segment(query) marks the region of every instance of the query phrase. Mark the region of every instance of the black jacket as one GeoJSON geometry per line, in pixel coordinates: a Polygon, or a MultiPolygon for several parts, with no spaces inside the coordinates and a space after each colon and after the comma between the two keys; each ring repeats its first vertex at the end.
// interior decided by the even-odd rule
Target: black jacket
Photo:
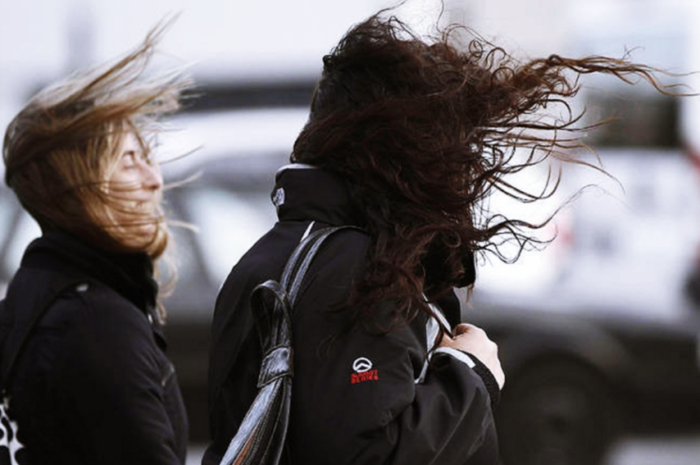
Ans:
{"type": "Polygon", "coordinates": [[[21,353],[9,382],[10,414],[18,424],[20,441],[25,445],[28,465],[87,465],[124,464],[175,465],[184,463],[187,439],[187,419],[173,367],[164,354],[165,343],[154,312],[157,289],[150,260],[143,254],[112,254],[92,248],[64,233],[52,232],[34,241],[25,252],[20,269],[11,282],[0,319],[0,347],[2,376],[7,368],[7,354],[2,350],[13,333],[26,323],[32,295],[46,291],[56,279],[57,274],[84,278],[85,282],[67,290],[50,306],[33,331],[21,353]]]}
{"type": "MultiPolygon", "coordinates": [[[[353,280],[360,276],[370,241],[369,236],[357,230],[343,230],[330,238],[323,246],[309,269],[293,312],[294,373],[287,462],[298,464],[402,464],[477,465],[498,463],[497,443],[489,393],[482,378],[463,361],[449,354],[435,353],[427,372],[422,375],[431,341],[427,333],[428,317],[419,317],[406,327],[381,336],[357,323],[352,311],[333,311],[348,296],[353,280]]],[[[362,225],[362,214],[354,207],[347,189],[341,180],[332,174],[316,169],[288,169],[280,172],[273,196],[278,206],[279,222],[247,252],[233,269],[222,288],[217,301],[212,330],[213,342],[210,363],[210,423],[214,441],[205,453],[203,465],[218,464],[254,397],[261,354],[250,310],[249,296],[256,285],[270,278],[278,279],[291,252],[310,226],[315,229],[324,225],[362,225]]],[[[459,317],[459,304],[452,295],[445,310],[455,324],[459,317]]],[[[492,383],[493,377],[485,372],[485,377],[492,383]]]]}

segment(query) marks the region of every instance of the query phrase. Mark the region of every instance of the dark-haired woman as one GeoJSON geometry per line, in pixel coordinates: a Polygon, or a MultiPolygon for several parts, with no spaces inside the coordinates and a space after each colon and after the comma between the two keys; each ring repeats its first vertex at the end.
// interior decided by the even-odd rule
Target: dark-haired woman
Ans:
{"type": "Polygon", "coordinates": [[[19,268],[10,285],[0,315],[0,371],[9,401],[9,415],[19,428],[17,437],[24,447],[16,453],[17,462],[29,465],[178,465],[186,462],[187,418],[172,364],[167,360],[161,326],[164,314],[158,303],[158,285],[153,276],[154,264],[168,246],[169,234],[161,208],[163,181],[150,144],[157,116],[177,109],[180,91],[188,84],[182,77],[145,80],[140,79],[163,29],[155,29],[138,49],[110,67],[75,75],[35,96],[9,125],[4,142],[5,179],[23,206],[41,226],[42,236],[28,245],[19,268]],[[11,357],[34,315],[43,310],[10,370],[11,357]]]}
{"type": "Polygon", "coordinates": [[[204,456],[204,465],[218,464],[254,398],[261,356],[249,303],[252,288],[269,279],[278,279],[293,248],[310,232],[327,226],[354,225],[362,230],[342,230],[326,242],[310,267],[293,312],[294,372],[290,423],[284,462],[299,464],[497,464],[499,460],[493,413],[504,379],[495,346],[481,329],[460,323],[460,304],[453,290],[475,282],[475,253],[496,248],[509,234],[523,244],[534,225],[488,213],[483,200],[495,189],[525,200],[537,199],[509,186],[507,175],[521,171],[551,157],[568,158],[562,149],[579,146],[575,115],[564,121],[543,117],[538,111],[573,97],[578,89],[578,75],[591,72],[641,76],[659,87],[647,67],[601,57],[572,60],[557,57],[518,63],[501,50],[475,37],[464,50],[452,44],[456,28],[431,41],[416,36],[401,22],[381,12],[351,29],[328,56],[311,107],[309,120],[295,143],[290,165],[278,171],[273,196],[280,220],[233,268],[219,295],[213,323],[213,343],[210,364],[210,414],[213,442],[204,456]],[[569,131],[563,141],[554,130],[569,131]]]}

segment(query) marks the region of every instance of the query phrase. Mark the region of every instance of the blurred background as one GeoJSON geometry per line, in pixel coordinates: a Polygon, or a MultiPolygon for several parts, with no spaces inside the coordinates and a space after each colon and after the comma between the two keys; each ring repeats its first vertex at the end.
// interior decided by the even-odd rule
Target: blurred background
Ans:
{"type": "MultiPolygon", "coordinates": [[[[645,84],[631,86],[601,78],[587,79],[576,103],[594,118],[619,117],[614,123],[589,134],[587,141],[599,151],[603,166],[613,177],[588,169],[566,168],[560,194],[547,204],[527,208],[493,197],[491,208],[528,219],[542,219],[578,191],[578,199],[563,209],[542,237],[557,237],[545,250],[526,252],[516,264],[504,264],[489,255],[482,257],[473,301],[463,309],[464,320],[483,325],[499,344],[508,379],[498,417],[504,456],[508,465],[561,464],[592,465],[691,465],[700,457],[700,318],[700,97],[666,98],[645,84]]],[[[167,15],[180,14],[162,43],[153,68],[188,66],[196,82],[198,98],[190,100],[160,142],[163,162],[196,148],[194,155],[162,166],[167,179],[174,182],[201,171],[200,178],[165,195],[173,217],[195,224],[200,232],[178,229],[174,258],[180,269],[179,289],[168,299],[170,356],[176,364],[191,420],[191,463],[197,463],[207,440],[206,385],[208,329],[217,289],[239,256],[276,221],[269,198],[275,170],[287,161],[293,141],[305,122],[310,98],[321,68],[321,59],[352,25],[391,3],[383,0],[222,2],[211,0],[124,0],[115,3],[96,0],[0,0],[0,126],[2,130],[37,90],[70,72],[117,57],[137,45],[153,25],[167,15]]],[[[633,60],[680,74],[663,81],[688,85],[688,91],[700,92],[700,77],[688,73],[700,70],[700,3],[696,0],[445,0],[441,23],[460,22],[519,57],[598,54],[620,57],[630,52],[633,60]]],[[[40,233],[4,186],[0,190],[0,296],[19,263],[24,246],[40,233]]],[[[401,7],[398,15],[422,32],[430,32],[443,3],[432,0],[414,0],[401,7]]],[[[536,190],[546,175],[544,171],[519,179],[519,185],[536,190]]]]}

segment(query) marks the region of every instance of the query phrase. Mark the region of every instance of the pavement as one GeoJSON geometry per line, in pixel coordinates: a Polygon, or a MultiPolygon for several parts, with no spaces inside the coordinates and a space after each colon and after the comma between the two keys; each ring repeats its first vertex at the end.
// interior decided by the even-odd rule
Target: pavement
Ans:
{"type": "Polygon", "coordinates": [[[605,465],[700,465],[700,430],[696,433],[691,435],[668,437],[640,438],[631,438],[620,441],[612,450],[605,465]]]}
{"type": "MultiPolygon", "coordinates": [[[[690,434],[682,436],[642,438],[629,438],[621,440],[611,451],[604,465],[700,465],[700,430],[695,434],[690,434]]],[[[202,444],[195,444],[190,446],[186,465],[199,465],[206,446],[202,444]]]]}

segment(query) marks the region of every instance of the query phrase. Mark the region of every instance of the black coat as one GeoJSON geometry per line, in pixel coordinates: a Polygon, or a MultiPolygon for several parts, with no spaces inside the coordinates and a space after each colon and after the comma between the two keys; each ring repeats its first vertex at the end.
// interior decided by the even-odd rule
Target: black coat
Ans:
{"type": "Polygon", "coordinates": [[[2,350],[13,332],[25,324],[33,294],[45,292],[57,278],[57,274],[85,278],[86,283],[68,289],[50,306],[31,334],[21,354],[9,383],[10,413],[18,424],[20,441],[25,445],[28,465],[88,465],[123,464],[176,465],[184,463],[187,439],[187,419],[173,367],[165,355],[165,343],[154,313],[157,286],[152,277],[152,265],[145,254],[112,254],[94,249],[64,233],[52,232],[34,241],[26,250],[21,267],[11,282],[0,319],[0,349],[2,370],[7,370],[7,354],[2,350]]]}
{"type": "MultiPolygon", "coordinates": [[[[428,317],[421,316],[405,327],[381,336],[359,324],[352,311],[333,310],[348,297],[353,280],[360,277],[371,238],[357,230],[344,230],[331,237],[323,246],[309,269],[293,312],[294,375],[287,461],[296,464],[402,464],[477,465],[498,463],[498,449],[489,393],[486,384],[493,385],[493,376],[482,371],[487,383],[467,363],[449,354],[435,353],[427,373],[422,377],[430,342],[427,332],[428,317]]],[[[314,169],[287,169],[280,174],[273,197],[277,200],[280,221],[252,247],[233,269],[222,288],[217,301],[212,330],[213,342],[210,363],[210,423],[214,441],[205,454],[203,465],[218,464],[254,397],[261,355],[249,305],[249,296],[256,285],[270,278],[278,279],[290,254],[312,222],[314,230],[324,225],[362,225],[362,213],[355,209],[344,183],[332,174],[314,169]]],[[[450,308],[442,308],[455,324],[459,317],[459,304],[454,297],[443,302],[450,308]]]]}

